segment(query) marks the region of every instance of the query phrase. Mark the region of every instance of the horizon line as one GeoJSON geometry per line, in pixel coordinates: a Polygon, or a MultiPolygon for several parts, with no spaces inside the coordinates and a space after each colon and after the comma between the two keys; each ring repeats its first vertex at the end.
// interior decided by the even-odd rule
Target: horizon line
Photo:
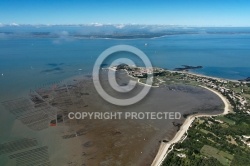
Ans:
{"type": "Polygon", "coordinates": [[[94,26],[98,27],[105,26],[125,26],[161,26],[178,27],[233,27],[231,28],[243,27],[247,28],[248,26],[250,29],[250,25],[214,25],[191,25],[173,24],[150,24],[132,23],[67,23],[69,24],[64,23],[60,24],[60,23],[51,24],[39,23],[35,24],[25,23],[16,23],[12,22],[14,23],[0,23],[0,28],[4,26],[17,26],[15,27],[22,26],[94,26]]]}

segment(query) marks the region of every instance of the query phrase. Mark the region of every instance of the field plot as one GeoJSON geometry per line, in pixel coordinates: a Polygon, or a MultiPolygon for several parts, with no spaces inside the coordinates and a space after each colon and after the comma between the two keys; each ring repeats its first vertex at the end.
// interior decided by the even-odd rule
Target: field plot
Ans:
{"type": "Polygon", "coordinates": [[[229,166],[231,162],[232,161],[234,156],[230,154],[223,151],[218,150],[218,149],[211,146],[205,145],[204,145],[200,151],[201,153],[202,154],[209,157],[213,157],[217,159],[220,163],[227,166],[227,165],[229,166]]]}
{"type": "Polygon", "coordinates": [[[214,119],[220,120],[224,122],[230,124],[228,125],[233,125],[236,123],[234,121],[227,118],[223,116],[218,116],[214,119]]]}

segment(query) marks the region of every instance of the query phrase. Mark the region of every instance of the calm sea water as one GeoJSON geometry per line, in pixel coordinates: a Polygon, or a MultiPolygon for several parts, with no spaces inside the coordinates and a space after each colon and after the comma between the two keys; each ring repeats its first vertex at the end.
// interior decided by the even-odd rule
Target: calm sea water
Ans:
{"type": "MultiPolygon", "coordinates": [[[[201,34],[197,35],[177,35],[151,39],[118,40],[112,39],[90,39],[66,40],[42,38],[12,39],[0,39],[0,100],[4,100],[23,93],[29,89],[60,81],[71,76],[91,73],[94,62],[101,52],[109,47],[120,44],[126,44],[134,46],[145,52],[155,66],[171,69],[185,65],[202,65],[204,69],[195,70],[194,72],[207,75],[231,79],[242,79],[250,76],[250,35],[211,35],[201,34]]],[[[113,56],[115,58],[120,56],[124,56],[133,58],[135,57],[124,52],[113,56]]]]}
{"type": "MultiPolygon", "coordinates": [[[[198,35],[176,35],[159,38],[149,39],[120,40],[114,39],[78,39],[73,40],[42,38],[12,38],[14,39],[6,38],[0,39],[0,102],[10,99],[20,97],[28,93],[30,89],[37,88],[61,81],[72,76],[87,74],[91,74],[94,62],[101,53],[106,49],[112,46],[120,44],[126,44],[134,46],[140,49],[147,54],[153,65],[164,68],[173,69],[182,65],[203,65],[203,69],[193,71],[202,74],[230,79],[242,79],[250,76],[250,35],[214,35],[200,34],[198,35]]],[[[0,105],[0,119],[1,125],[0,129],[1,137],[0,141],[7,140],[11,134],[12,125],[14,121],[14,117],[5,112],[0,105]],[[3,115],[8,114],[8,116],[3,115]]],[[[118,53],[106,61],[108,62],[117,57],[130,57],[135,60],[137,59],[132,55],[127,53],[118,53]]]]}

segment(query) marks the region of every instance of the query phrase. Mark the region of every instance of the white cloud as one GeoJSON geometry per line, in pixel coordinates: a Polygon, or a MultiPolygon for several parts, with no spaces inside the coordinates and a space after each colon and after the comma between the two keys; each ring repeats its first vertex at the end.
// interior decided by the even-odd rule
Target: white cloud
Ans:
{"type": "Polygon", "coordinates": [[[68,31],[62,31],[54,33],[59,37],[54,40],[53,41],[54,44],[60,44],[64,42],[70,42],[74,40],[73,37],[70,36],[68,31]]]}
{"type": "Polygon", "coordinates": [[[19,26],[19,24],[15,23],[11,23],[10,26],[19,26]]]}
{"type": "Polygon", "coordinates": [[[69,35],[68,31],[61,31],[59,34],[64,37],[69,35]]]}
{"type": "Polygon", "coordinates": [[[121,24],[117,25],[114,25],[116,28],[121,29],[125,27],[127,25],[121,24]]]}
{"type": "Polygon", "coordinates": [[[104,25],[100,23],[99,23],[91,23],[91,25],[98,27],[100,27],[104,25]]]}

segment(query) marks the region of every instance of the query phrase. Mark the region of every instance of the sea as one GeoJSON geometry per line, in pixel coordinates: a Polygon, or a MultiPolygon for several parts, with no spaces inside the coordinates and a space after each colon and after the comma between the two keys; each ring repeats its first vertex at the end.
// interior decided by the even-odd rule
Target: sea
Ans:
{"type": "MultiPolygon", "coordinates": [[[[250,77],[250,34],[205,34],[192,34],[170,35],[155,38],[127,39],[108,39],[88,38],[83,39],[77,38],[42,38],[36,37],[6,38],[4,37],[0,38],[0,102],[21,97],[28,94],[31,89],[35,89],[54,84],[75,76],[86,75],[91,75],[94,64],[99,55],[107,48],[118,45],[130,45],[140,49],[146,54],[154,66],[172,70],[183,65],[198,66],[204,66],[201,69],[191,70],[191,72],[216,77],[236,80],[250,77]]],[[[11,129],[15,119],[4,111],[4,108],[0,106],[0,131],[1,135],[0,142],[6,141],[11,135],[11,129]]],[[[105,62],[104,66],[117,57],[127,57],[136,60],[135,56],[125,52],[118,52],[110,59],[105,62]]]]}
{"type": "MultiPolygon", "coordinates": [[[[0,39],[0,101],[10,97],[11,99],[15,95],[21,94],[29,89],[60,81],[75,75],[86,74],[91,74],[96,59],[104,50],[112,46],[124,44],[136,47],[143,51],[148,57],[154,66],[172,70],[183,65],[200,66],[204,67],[201,69],[191,70],[191,72],[217,77],[229,79],[244,79],[250,76],[250,34],[231,34],[227,35],[205,34],[195,34],[190,35],[174,35],[149,39],[71,39],[39,38],[4,38],[0,39]]],[[[121,56],[126,57],[135,58],[121,51],[121,56]]]]}

